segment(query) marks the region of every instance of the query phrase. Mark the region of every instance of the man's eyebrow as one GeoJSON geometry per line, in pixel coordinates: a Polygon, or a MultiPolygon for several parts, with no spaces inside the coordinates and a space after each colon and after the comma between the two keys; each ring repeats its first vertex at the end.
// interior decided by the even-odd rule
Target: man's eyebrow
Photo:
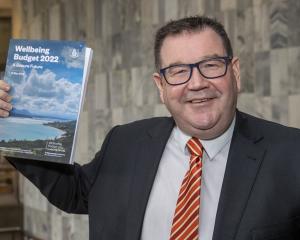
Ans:
{"type": "MultiPolygon", "coordinates": [[[[205,55],[200,57],[198,60],[198,61],[192,63],[195,63],[201,61],[206,60],[211,58],[224,57],[223,53],[222,55],[214,53],[214,54],[205,55]]],[[[180,61],[176,61],[174,62],[173,62],[164,67],[161,67],[163,68],[161,69],[166,68],[179,65],[192,64],[191,62],[187,63],[187,62],[180,61]]]]}
{"type": "Polygon", "coordinates": [[[164,68],[178,65],[190,64],[185,62],[179,61],[175,61],[177,62],[173,62],[168,65],[165,67],[164,68]]]}
{"type": "Polygon", "coordinates": [[[213,58],[222,57],[226,56],[222,54],[222,55],[214,53],[214,54],[205,55],[201,57],[199,61],[208,59],[213,58]]]}

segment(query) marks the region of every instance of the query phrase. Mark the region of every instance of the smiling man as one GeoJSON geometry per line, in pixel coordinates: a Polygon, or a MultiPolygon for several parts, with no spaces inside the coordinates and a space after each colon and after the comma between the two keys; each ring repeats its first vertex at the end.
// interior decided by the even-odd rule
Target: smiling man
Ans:
{"type": "MultiPolygon", "coordinates": [[[[213,28],[206,26],[204,19],[202,25],[189,26],[186,30],[182,29],[180,33],[176,33],[165,37],[160,47],[160,62],[156,64],[161,68],[160,73],[155,73],[153,77],[160,92],[161,99],[172,115],[177,125],[183,131],[190,135],[203,139],[211,139],[219,136],[226,130],[232,121],[235,114],[236,103],[238,90],[240,89],[239,66],[239,61],[237,57],[233,58],[230,45],[226,50],[221,37],[216,31],[222,31],[218,25],[213,28]]],[[[176,27],[171,25],[172,31],[176,27]]]]}
{"type": "MultiPolygon", "coordinates": [[[[234,56],[229,39],[222,25],[214,19],[196,16],[185,18],[170,22],[158,30],[155,40],[155,63],[157,72],[152,75],[160,94],[161,100],[173,116],[169,118],[152,118],[114,127],[107,136],[100,150],[92,161],[85,165],[63,166],[58,164],[16,159],[9,159],[12,164],[35,184],[51,203],[67,212],[89,214],[90,239],[123,240],[151,240],[155,239],[168,240],[231,240],[270,239],[283,240],[300,239],[300,159],[299,155],[300,131],[263,120],[238,111],[236,107],[240,83],[239,59],[234,56]]],[[[0,81],[0,115],[5,117],[11,108],[8,92],[7,84],[0,81]]]]}

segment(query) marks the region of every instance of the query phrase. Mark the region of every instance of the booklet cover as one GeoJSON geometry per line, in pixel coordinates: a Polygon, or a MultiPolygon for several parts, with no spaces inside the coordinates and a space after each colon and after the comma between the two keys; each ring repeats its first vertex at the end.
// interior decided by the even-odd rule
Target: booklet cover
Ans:
{"type": "Polygon", "coordinates": [[[35,40],[11,39],[9,47],[4,80],[12,86],[11,90],[13,109],[8,118],[0,118],[0,154],[4,156],[8,156],[69,164],[73,163],[74,148],[76,140],[76,135],[80,112],[83,104],[84,96],[92,55],[92,50],[86,47],[83,42],[67,41],[35,40]]]}

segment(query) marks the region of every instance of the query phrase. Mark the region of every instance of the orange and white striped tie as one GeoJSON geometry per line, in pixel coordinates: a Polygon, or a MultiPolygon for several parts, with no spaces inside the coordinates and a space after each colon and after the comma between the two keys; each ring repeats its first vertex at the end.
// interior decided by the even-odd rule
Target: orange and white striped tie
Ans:
{"type": "Polygon", "coordinates": [[[190,160],[190,167],[185,176],[182,183],[178,198],[174,217],[172,225],[171,232],[170,240],[194,240],[198,239],[199,235],[199,219],[200,197],[201,184],[202,164],[202,160],[203,148],[201,143],[197,138],[193,137],[187,143],[187,147],[191,155],[190,160]]]}

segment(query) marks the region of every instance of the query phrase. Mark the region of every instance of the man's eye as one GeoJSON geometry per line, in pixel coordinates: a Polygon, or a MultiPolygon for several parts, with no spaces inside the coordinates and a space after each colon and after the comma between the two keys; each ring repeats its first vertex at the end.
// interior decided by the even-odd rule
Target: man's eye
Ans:
{"type": "Polygon", "coordinates": [[[189,71],[186,69],[180,69],[175,72],[177,74],[186,73],[189,71]]]}
{"type": "Polygon", "coordinates": [[[201,66],[204,68],[213,69],[215,68],[219,68],[223,66],[225,64],[221,61],[208,61],[210,62],[206,62],[201,66]]]}
{"type": "Polygon", "coordinates": [[[189,73],[189,69],[185,68],[172,68],[174,69],[170,69],[169,74],[173,75],[177,75],[189,73]]]}
{"type": "Polygon", "coordinates": [[[208,63],[203,66],[205,68],[216,68],[220,66],[219,64],[212,63],[208,63]]]}

